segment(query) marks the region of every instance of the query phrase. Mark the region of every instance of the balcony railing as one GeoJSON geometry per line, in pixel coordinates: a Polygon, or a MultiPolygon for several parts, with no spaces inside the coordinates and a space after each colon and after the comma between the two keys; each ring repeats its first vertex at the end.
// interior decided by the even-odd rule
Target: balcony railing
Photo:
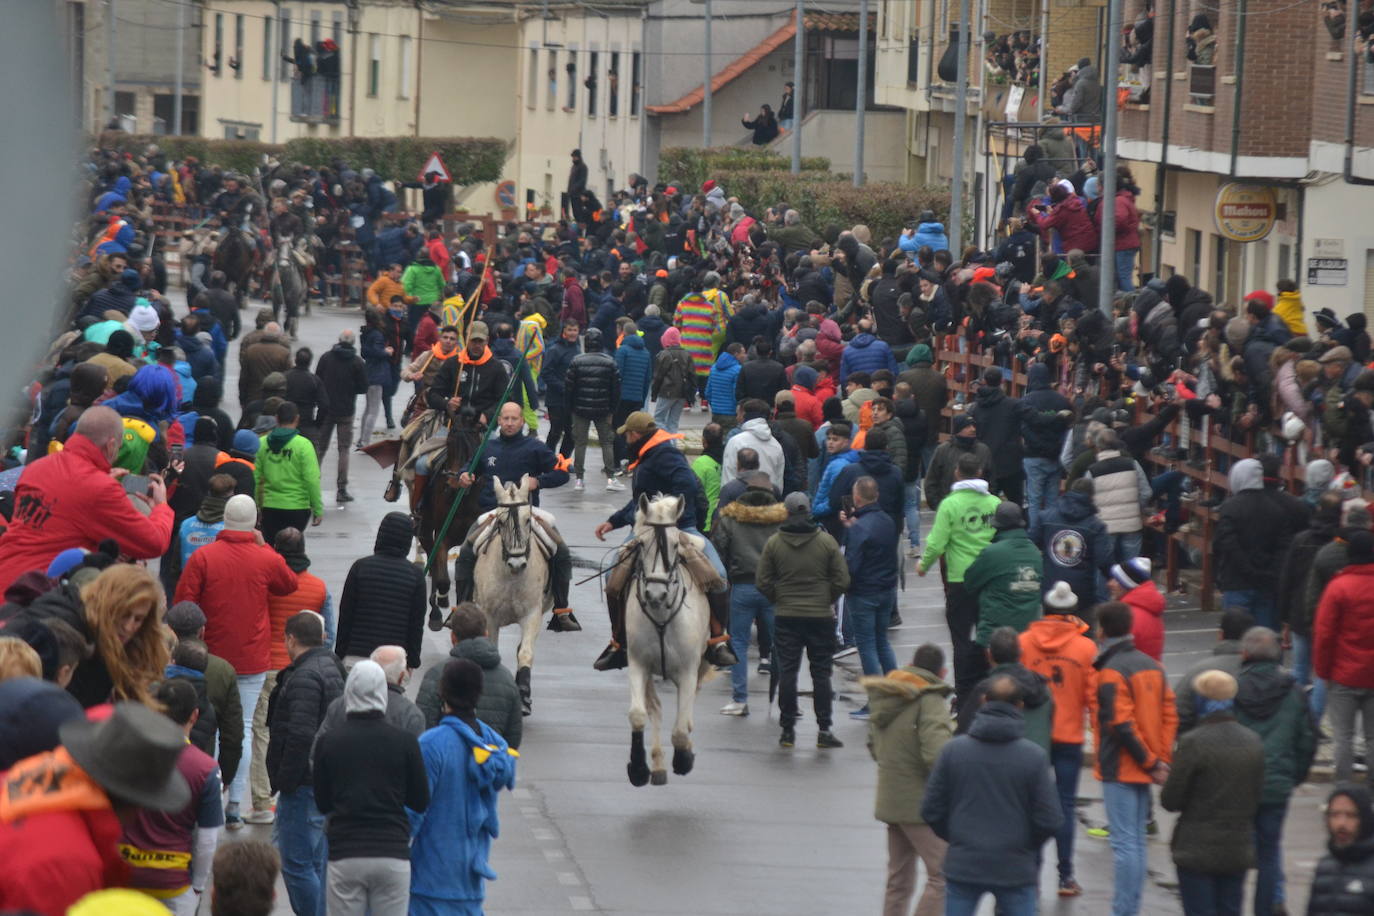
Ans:
{"type": "Polygon", "coordinates": [[[1190,102],[1195,105],[1210,106],[1214,104],[1216,88],[1216,65],[1208,65],[1190,64],[1189,73],[1189,88],[1190,102]]]}
{"type": "Polygon", "coordinates": [[[291,83],[291,117],[298,120],[315,121],[338,121],[340,116],[339,88],[340,84],[338,77],[324,77],[316,75],[311,77],[294,79],[291,83]]]}

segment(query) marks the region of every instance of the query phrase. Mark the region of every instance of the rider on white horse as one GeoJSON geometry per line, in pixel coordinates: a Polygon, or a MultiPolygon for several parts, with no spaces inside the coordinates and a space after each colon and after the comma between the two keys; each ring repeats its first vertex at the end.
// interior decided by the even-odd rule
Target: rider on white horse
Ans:
{"type": "Polygon", "coordinates": [[[569,479],[567,460],[556,454],[536,436],[524,436],[523,405],[511,401],[502,405],[498,418],[499,435],[486,443],[479,461],[477,478],[465,471],[459,477],[459,486],[479,486],[479,505],[485,512],[472,527],[462,546],[455,568],[454,580],[459,603],[471,599],[474,588],[473,575],[477,557],[474,545],[495,516],[495,488],[508,483],[520,484],[527,476],[530,480],[531,513],[555,545],[551,566],[554,613],[547,628],[557,632],[581,631],[581,627],[568,604],[572,565],[570,552],[554,523],[554,515],[538,508],[539,490],[565,485],[569,479]]]}
{"type": "MultiPolygon", "coordinates": [[[[631,498],[627,504],[594,530],[600,541],[612,530],[632,524],[640,495],[674,495],[683,497],[684,506],[677,528],[696,539],[683,538],[679,553],[684,565],[706,592],[710,607],[710,636],[705,654],[706,660],[717,667],[729,667],[739,661],[730,647],[727,629],[729,614],[729,595],[725,569],[713,544],[699,532],[697,520],[706,512],[706,502],[698,481],[682,452],[672,441],[682,437],[659,429],[648,412],[634,411],[616,433],[625,436],[629,453],[634,457],[629,469],[634,472],[631,498]]],[[[612,641],[593,664],[599,671],[626,667],[627,658],[624,646],[625,588],[629,581],[633,563],[626,561],[623,549],[606,582],[605,591],[612,630],[612,641]]]]}

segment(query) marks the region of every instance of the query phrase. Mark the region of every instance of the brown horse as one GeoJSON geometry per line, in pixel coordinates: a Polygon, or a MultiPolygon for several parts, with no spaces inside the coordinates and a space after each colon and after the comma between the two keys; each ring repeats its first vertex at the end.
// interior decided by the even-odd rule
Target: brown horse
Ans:
{"type": "Polygon", "coordinates": [[[461,546],[471,526],[480,514],[477,487],[471,487],[464,493],[441,543],[435,541],[459,494],[459,476],[467,470],[483,440],[483,429],[474,410],[469,407],[462,407],[448,434],[446,451],[442,463],[431,467],[429,484],[417,510],[417,537],[430,562],[431,583],[429,625],[432,630],[440,629],[449,607],[451,582],[448,561],[450,551],[461,546]]]}
{"type": "Polygon", "coordinates": [[[235,297],[240,309],[246,307],[250,283],[258,267],[259,254],[255,245],[242,231],[232,227],[227,227],[222,230],[223,236],[216,247],[213,260],[213,268],[224,272],[229,281],[228,289],[235,297]]]}

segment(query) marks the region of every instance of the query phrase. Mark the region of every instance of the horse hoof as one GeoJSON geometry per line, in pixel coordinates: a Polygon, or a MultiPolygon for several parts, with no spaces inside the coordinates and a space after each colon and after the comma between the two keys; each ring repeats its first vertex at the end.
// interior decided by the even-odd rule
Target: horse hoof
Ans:
{"type": "Polygon", "coordinates": [[[634,787],[642,787],[648,783],[650,778],[650,773],[647,764],[642,763],[638,764],[632,762],[627,765],[627,772],[629,780],[634,787]]]}
{"type": "Polygon", "coordinates": [[[675,749],[673,757],[673,772],[678,775],[683,776],[688,774],[692,771],[694,764],[694,754],[691,750],[683,749],[675,749]]]}
{"type": "Polygon", "coordinates": [[[651,783],[656,786],[666,785],[668,781],[667,773],[663,770],[654,770],[651,775],[651,783]]]}

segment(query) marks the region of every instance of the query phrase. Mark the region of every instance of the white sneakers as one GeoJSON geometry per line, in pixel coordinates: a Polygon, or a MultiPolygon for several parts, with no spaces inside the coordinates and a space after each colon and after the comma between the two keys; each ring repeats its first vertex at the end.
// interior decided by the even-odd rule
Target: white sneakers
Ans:
{"type": "Polygon", "coordinates": [[[607,479],[606,488],[607,491],[616,492],[624,491],[626,489],[625,485],[616,478],[612,477],[607,479]]]}
{"type": "Polygon", "coordinates": [[[585,485],[583,478],[579,477],[575,479],[574,490],[580,492],[584,491],[585,485]]]}
{"type": "Polygon", "coordinates": [[[743,717],[749,715],[749,710],[746,703],[736,702],[731,702],[721,708],[720,715],[735,717],[743,717]]]}

